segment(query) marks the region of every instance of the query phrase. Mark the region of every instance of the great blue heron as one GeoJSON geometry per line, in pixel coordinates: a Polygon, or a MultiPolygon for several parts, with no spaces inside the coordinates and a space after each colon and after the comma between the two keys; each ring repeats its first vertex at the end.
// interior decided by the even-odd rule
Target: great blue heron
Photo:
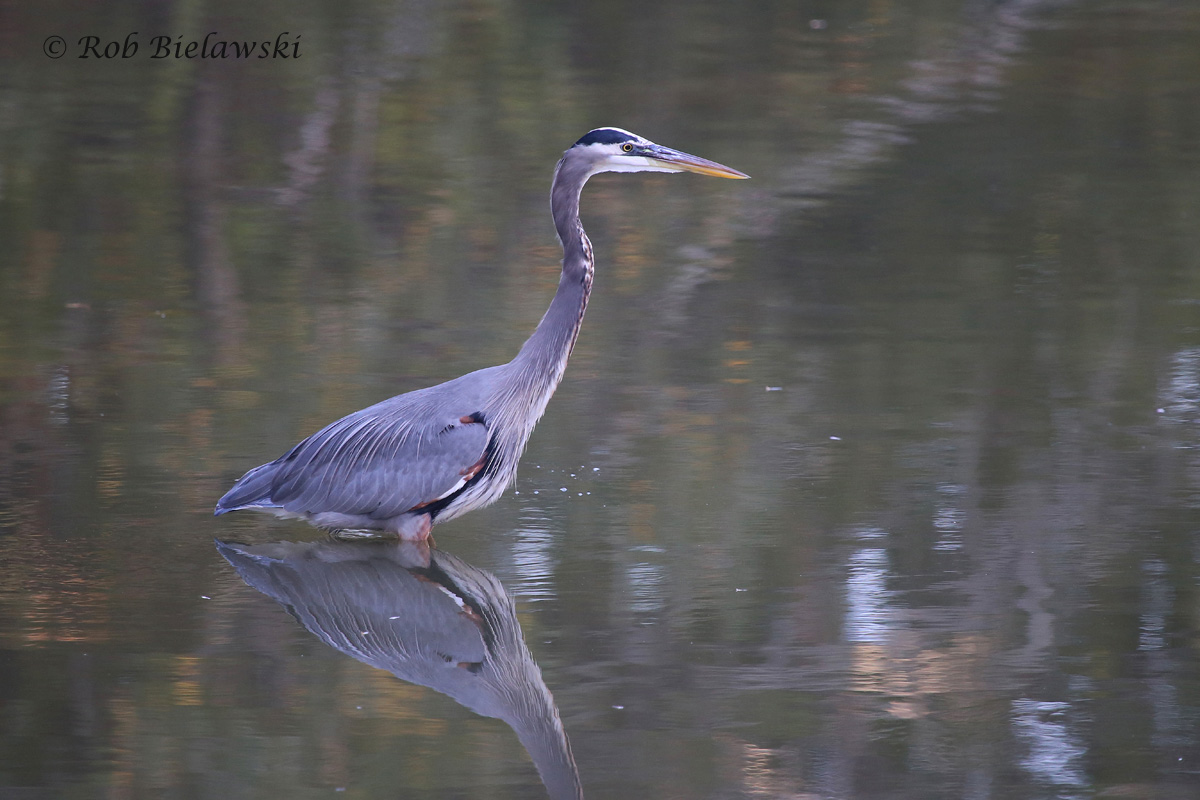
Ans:
{"type": "Polygon", "coordinates": [[[432,525],[494,502],[512,481],[528,438],[560,381],[579,331],[592,287],[594,262],[591,244],[579,221],[579,195],[588,178],[602,172],[692,172],[724,178],[750,177],[729,167],[661,146],[623,129],[607,127],[591,130],[566,151],[556,167],[550,197],[551,212],[564,253],[559,287],[540,323],[512,361],[470,373],[439,385],[398,395],[340,419],[297,444],[282,457],[247,472],[217,503],[215,515],[248,508],[301,519],[334,531],[384,531],[412,540],[427,539],[432,525]]]}

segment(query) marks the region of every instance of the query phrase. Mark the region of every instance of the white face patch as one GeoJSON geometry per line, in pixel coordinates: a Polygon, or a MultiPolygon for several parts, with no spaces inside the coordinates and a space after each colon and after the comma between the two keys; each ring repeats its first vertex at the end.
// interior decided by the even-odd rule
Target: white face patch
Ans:
{"type": "Polygon", "coordinates": [[[672,166],[659,161],[642,156],[629,156],[620,151],[620,146],[609,145],[608,147],[615,147],[618,152],[603,159],[595,165],[593,173],[606,172],[677,172],[686,171],[681,168],[672,166]]]}
{"type": "Polygon", "coordinates": [[[604,172],[666,172],[670,173],[686,171],[682,168],[644,156],[627,154],[623,148],[631,143],[639,147],[653,146],[652,142],[641,137],[618,128],[606,128],[605,130],[618,131],[631,137],[631,142],[605,143],[595,143],[575,148],[584,150],[589,157],[591,164],[589,176],[604,172]]]}
{"type": "Polygon", "coordinates": [[[655,144],[647,139],[615,127],[606,127],[592,130],[564,154],[563,164],[571,163],[571,169],[584,171],[583,181],[598,173],[609,172],[631,173],[636,172],[653,172],[668,173],[691,172],[725,178],[747,178],[745,174],[711,161],[655,144]]]}

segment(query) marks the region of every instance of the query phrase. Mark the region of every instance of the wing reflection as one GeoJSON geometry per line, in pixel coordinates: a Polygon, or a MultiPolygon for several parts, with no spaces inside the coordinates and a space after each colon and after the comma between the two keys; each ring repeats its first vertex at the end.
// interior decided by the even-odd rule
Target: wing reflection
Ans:
{"type": "Polygon", "coordinates": [[[583,797],[576,765],[554,701],[524,642],[512,599],[495,576],[443,551],[408,542],[324,542],[279,542],[257,545],[216,542],[218,549],[248,585],[282,603],[308,630],[335,649],[405,680],[441,692],[478,714],[501,719],[512,728],[532,758],[552,799],[583,797]]]}

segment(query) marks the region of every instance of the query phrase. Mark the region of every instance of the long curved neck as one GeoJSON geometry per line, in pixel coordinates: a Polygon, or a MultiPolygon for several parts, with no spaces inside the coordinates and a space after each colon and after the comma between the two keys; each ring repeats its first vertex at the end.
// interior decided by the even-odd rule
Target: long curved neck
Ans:
{"type": "Polygon", "coordinates": [[[556,294],[541,321],[512,363],[526,380],[546,381],[543,385],[552,392],[560,379],[579,332],[592,288],[594,262],[591,245],[579,221],[579,203],[582,187],[590,175],[588,165],[564,156],[556,168],[551,191],[551,210],[559,239],[563,248],[562,273],[556,294]]]}

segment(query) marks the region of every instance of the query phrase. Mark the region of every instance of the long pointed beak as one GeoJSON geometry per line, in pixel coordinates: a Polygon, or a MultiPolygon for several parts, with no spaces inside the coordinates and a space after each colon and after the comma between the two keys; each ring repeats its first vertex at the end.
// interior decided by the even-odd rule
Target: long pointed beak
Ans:
{"type": "Polygon", "coordinates": [[[655,145],[644,153],[644,157],[662,167],[674,171],[687,171],[717,177],[733,179],[749,179],[749,175],[721,164],[662,146],[655,145]]]}

